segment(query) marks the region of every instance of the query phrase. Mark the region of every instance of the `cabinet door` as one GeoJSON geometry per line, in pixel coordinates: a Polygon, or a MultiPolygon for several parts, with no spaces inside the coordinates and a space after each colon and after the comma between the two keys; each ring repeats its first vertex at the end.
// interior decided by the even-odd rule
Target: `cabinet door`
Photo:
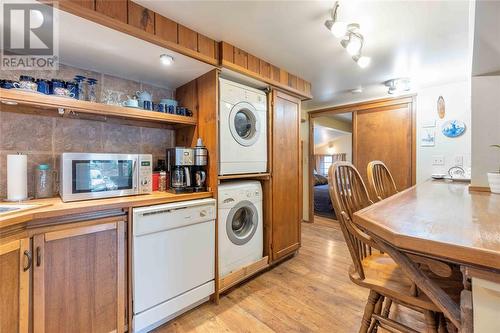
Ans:
{"type": "Polygon", "coordinates": [[[125,221],[115,221],[89,226],[78,227],[50,232],[34,236],[34,297],[34,333],[48,332],[63,332],[67,333],[86,332],[124,332],[125,314],[125,297],[124,293],[125,259],[124,245],[125,239],[125,221]]]}
{"type": "Polygon", "coordinates": [[[0,333],[16,332],[23,333],[27,333],[29,324],[29,274],[31,263],[31,256],[29,242],[27,238],[0,245],[0,333]]]}
{"type": "Polygon", "coordinates": [[[274,92],[273,111],[272,152],[273,157],[272,164],[272,211],[272,243],[273,261],[297,250],[300,244],[300,208],[301,204],[300,173],[300,134],[299,130],[300,118],[300,100],[280,92],[274,92]]]}

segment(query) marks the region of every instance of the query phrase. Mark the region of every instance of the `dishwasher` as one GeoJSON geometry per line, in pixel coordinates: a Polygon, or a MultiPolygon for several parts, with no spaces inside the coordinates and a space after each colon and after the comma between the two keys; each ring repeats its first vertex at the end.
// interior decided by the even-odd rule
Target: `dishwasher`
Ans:
{"type": "Polygon", "coordinates": [[[186,311],[206,301],[215,289],[214,277],[215,265],[215,231],[216,201],[212,199],[202,199],[169,204],[133,208],[132,272],[133,298],[133,326],[134,332],[147,332],[186,311]]]}

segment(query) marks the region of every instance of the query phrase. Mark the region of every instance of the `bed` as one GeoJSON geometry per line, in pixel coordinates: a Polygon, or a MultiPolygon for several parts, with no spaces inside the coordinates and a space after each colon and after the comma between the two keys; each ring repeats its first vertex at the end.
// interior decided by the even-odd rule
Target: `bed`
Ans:
{"type": "Polygon", "coordinates": [[[326,177],[316,174],[314,176],[315,180],[314,193],[314,214],[317,215],[333,219],[336,219],[336,217],[330,197],[328,186],[328,181],[326,177]]]}

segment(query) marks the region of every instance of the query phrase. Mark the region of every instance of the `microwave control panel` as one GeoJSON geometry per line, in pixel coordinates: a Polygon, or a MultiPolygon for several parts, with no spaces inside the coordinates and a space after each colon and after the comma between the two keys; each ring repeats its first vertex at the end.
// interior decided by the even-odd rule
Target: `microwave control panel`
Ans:
{"type": "Polygon", "coordinates": [[[138,163],[139,167],[138,187],[138,191],[140,194],[147,193],[152,193],[152,155],[145,155],[139,155],[139,159],[138,163]]]}

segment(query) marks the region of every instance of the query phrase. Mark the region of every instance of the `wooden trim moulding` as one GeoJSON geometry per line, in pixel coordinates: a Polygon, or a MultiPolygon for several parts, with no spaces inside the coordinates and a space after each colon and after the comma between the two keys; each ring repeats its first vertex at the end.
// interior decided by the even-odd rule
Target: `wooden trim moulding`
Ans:
{"type": "Polygon", "coordinates": [[[217,66],[219,62],[215,57],[208,56],[190,48],[168,40],[163,39],[156,35],[122,21],[118,20],[96,11],[79,5],[70,1],[42,0],[37,0],[48,5],[56,5],[59,9],[93,22],[138,38],[143,40],[171,50],[179,53],[214,66],[217,66]]]}
{"type": "Polygon", "coordinates": [[[404,104],[414,103],[414,97],[417,95],[415,94],[393,97],[371,100],[347,104],[324,108],[315,110],[308,111],[312,119],[313,118],[324,116],[330,114],[346,113],[349,112],[360,111],[389,106],[404,104]]]}
{"type": "Polygon", "coordinates": [[[269,267],[269,258],[270,257],[266,256],[261,259],[227,275],[219,279],[220,293],[226,291],[232,287],[245,280],[253,276],[259,272],[269,267]]]}

